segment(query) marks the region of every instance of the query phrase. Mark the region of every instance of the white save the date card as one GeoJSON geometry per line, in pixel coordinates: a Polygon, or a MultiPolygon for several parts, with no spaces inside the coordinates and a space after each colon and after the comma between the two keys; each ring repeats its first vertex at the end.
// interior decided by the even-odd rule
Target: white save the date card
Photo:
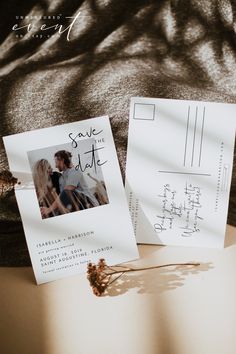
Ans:
{"type": "Polygon", "coordinates": [[[126,191],[137,242],[141,243],[190,246],[213,247],[219,248],[224,246],[224,240],[227,216],[232,170],[236,121],[236,104],[228,104],[181,100],[146,98],[132,98],[130,111],[128,149],[126,171],[126,191]]]}
{"type": "Polygon", "coordinates": [[[138,254],[136,243],[128,208],[110,125],[109,117],[100,117],[81,121],[8,136],[3,138],[9,162],[10,169],[14,176],[18,178],[21,184],[14,187],[35,275],[38,284],[50,281],[70,275],[85,271],[88,262],[95,262],[101,258],[105,258],[108,264],[117,264],[137,258],[138,254]]]}

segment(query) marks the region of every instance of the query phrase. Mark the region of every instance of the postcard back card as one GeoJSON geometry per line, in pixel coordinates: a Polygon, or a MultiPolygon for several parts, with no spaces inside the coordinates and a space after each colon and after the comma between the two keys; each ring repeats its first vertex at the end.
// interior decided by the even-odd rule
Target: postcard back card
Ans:
{"type": "Polygon", "coordinates": [[[126,191],[137,241],[142,243],[193,246],[216,247],[223,247],[227,216],[232,170],[236,121],[236,104],[228,104],[180,100],[145,98],[132,98],[131,102],[126,173],[126,191]]]}

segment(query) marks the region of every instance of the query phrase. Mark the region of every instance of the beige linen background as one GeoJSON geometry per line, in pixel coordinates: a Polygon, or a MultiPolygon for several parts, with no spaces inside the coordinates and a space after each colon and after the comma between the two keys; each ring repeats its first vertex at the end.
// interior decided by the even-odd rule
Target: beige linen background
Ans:
{"type": "MultiPolygon", "coordinates": [[[[236,22],[236,5],[234,1],[226,0],[172,0],[149,1],[139,0],[132,1],[122,0],[87,0],[83,1],[49,0],[9,0],[1,3],[0,54],[0,102],[1,136],[107,114],[111,117],[112,127],[122,172],[124,177],[128,125],[129,101],[131,96],[141,96],[218,101],[236,103],[236,44],[235,40],[236,22]],[[69,24],[64,16],[73,16],[79,11],[81,12],[70,34],[70,41],[66,41],[66,34],[43,39],[31,38],[37,28],[24,38],[16,38],[11,29],[16,22],[16,15],[63,15],[62,23],[69,24]]],[[[0,265],[29,265],[30,263],[19,213],[13,196],[9,195],[5,200],[1,201],[0,265]]],[[[236,163],[232,183],[228,223],[236,225],[236,163]]],[[[1,155],[1,169],[8,165],[2,144],[1,155]]],[[[38,26],[44,20],[36,20],[38,26]]],[[[55,32],[52,28],[51,35],[55,32]]]]}

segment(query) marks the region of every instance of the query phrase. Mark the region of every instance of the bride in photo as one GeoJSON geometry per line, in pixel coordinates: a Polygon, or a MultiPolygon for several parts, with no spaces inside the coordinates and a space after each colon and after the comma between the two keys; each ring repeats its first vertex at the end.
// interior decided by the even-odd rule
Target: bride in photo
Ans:
{"type": "MultiPolygon", "coordinates": [[[[58,201],[58,195],[60,194],[59,183],[59,179],[61,175],[60,173],[53,170],[48,160],[44,159],[39,159],[35,164],[33,168],[33,178],[36,190],[36,192],[39,203],[40,208],[47,208],[51,206],[57,199],[58,201]]],[[[66,213],[68,212],[64,206],[59,204],[56,209],[51,211],[50,215],[44,215],[43,218],[48,217],[54,216],[66,213]]]]}

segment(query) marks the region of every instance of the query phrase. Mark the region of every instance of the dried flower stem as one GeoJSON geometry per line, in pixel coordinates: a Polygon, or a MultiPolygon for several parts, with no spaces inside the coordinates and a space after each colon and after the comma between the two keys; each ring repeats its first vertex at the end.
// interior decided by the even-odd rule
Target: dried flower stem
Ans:
{"type": "MultiPolygon", "coordinates": [[[[122,274],[130,272],[140,271],[156,269],[165,267],[178,266],[198,266],[201,264],[199,263],[169,263],[171,264],[167,264],[161,265],[148,267],[138,268],[131,268],[125,269],[121,271],[122,270],[114,270],[110,267],[108,268],[112,270],[114,271],[111,273],[108,274],[110,275],[114,275],[122,272],[122,274]]],[[[121,267],[123,267],[124,266],[119,266],[121,267]]],[[[114,266],[117,267],[119,267],[118,266],[114,266]]]]}
{"type": "Polygon", "coordinates": [[[14,189],[15,184],[21,184],[19,183],[17,178],[15,178],[9,170],[4,170],[0,171],[0,198],[4,198],[6,194],[14,189]]]}
{"type": "Polygon", "coordinates": [[[165,267],[178,266],[197,266],[201,263],[190,262],[184,263],[172,263],[161,265],[147,267],[137,268],[128,268],[130,267],[120,265],[112,267],[107,265],[104,259],[100,259],[97,265],[90,263],[88,265],[87,273],[87,277],[89,281],[92,288],[93,292],[97,297],[103,295],[107,288],[113,283],[126,273],[133,272],[149,270],[161,268],[165,267]],[[113,279],[112,279],[114,275],[118,275],[113,279]],[[122,269],[116,269],[120,267],[122,269]]]}

